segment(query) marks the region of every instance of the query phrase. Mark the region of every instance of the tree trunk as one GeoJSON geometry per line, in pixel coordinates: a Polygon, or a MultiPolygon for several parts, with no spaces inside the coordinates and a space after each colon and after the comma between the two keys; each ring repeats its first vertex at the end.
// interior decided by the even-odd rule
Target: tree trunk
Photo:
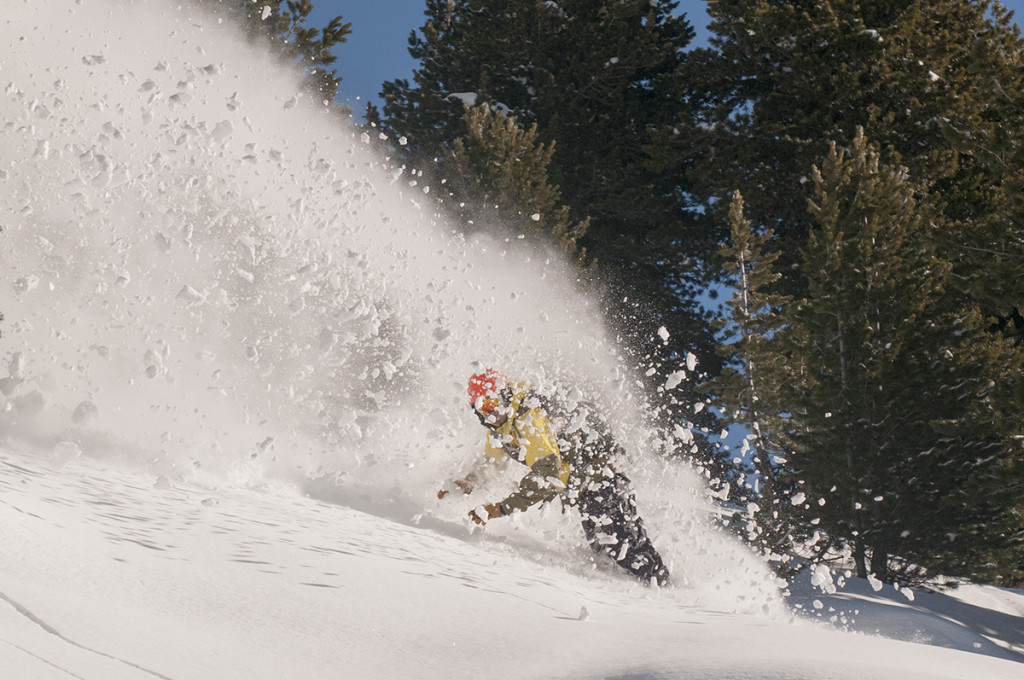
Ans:
{"type": "MultiPolygon", "coordinates": [[[[747,388],[749,403],[748,409],[751,429],[755,437],[754,442],[756,453],[755,461],[757,469],[761,476],[761,504],[767,507],[769,520],[774,520],[779,507],[776,485],[775,472],[761,431],[759,414],[757,408],[757,387],[754,362],[749,352],[745,355],[747,388]]],[[[746,271],[747,263],[744,253],[740,252],[738,258],[742,311],[745,321],[752,317],[753,312],[750,308],[749,293],[749,284],[746,271]]],[[[745,347],[750,347],[751,334],[744,323],[740,328],[745,347]]]]}
{"type": "Polygon", "coordinates": [[[888,564],[890,552],[886,545],[887,542],[880,539],[872,545],[871,556],[871,573],[882,582],[889,583],[891,580],[888,564]]]}
{"type": "Polygon", "coordinates": [[[858,578],[866,579],[868,574],[866,566],[866,562],[865,547],[862,538],[858,536],[854,542],[854,558],[856,574],[858,578]]]}

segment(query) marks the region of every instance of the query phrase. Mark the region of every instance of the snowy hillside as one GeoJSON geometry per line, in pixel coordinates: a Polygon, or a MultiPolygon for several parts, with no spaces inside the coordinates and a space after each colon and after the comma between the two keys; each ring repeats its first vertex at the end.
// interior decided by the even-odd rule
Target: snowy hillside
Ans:
{"type": "Polygon", "coordinates": [[[0,678],[475,678],[479,677],[796,678],[1010,678],[1022,673],[1024,599],[1016,592],[968,587],[955,596],[863,589],[828,573],[790,597],[754,555],[710,525],[704,480],[685,465],[653,454],[688,446],[689,432],[654,429],[628,363],[553,256],[510,242],[463,238],[431,210],[417,172],[374,156],[369,136],[354,137],[320,102],[309,102],[285,72],[237,42],[216,17],[160,0],[16,0],[0,16],[0,37],[9,48],[0,59],[0,245],[2,334],[0,345],[0,678]],[[465,403],[465,378],[480,365],[493,365],[569,396],[584,393],[614,416],[612,427],[630,451],[626,465],[651,536],[674,574],[670,588],[646,590],[598,560],[584,546],[578,518],[553,506],[475,529],[464,518],[472,504],[496,498],[514,478],[494,478],[471,498],[436,499],[436,489],[479,456],[483,434],[465,403]],[[830,630],[831,624],[894,638],[889,640],[830,630]]]}
{"type": "MultiPolygon", "coordinates": [[[[248,678],[560,678],[829,679],[1020,678],[1021,663],[974,653],[833,631],[783,614],[737,614],[684,586],[651,591],[609,570],[584,570],[585,557],[518,536],[473,532],[462,523],[411,517],[398,521],[300,496],[285,489],[211,489],[120,471],[83,459],[70,460],[0,453],[0,667],[5,678],[114,680],[248,678]]],[[[973,612],[976,620],[945,618],[915,604],[911,628],[920,641],[964,647],[974,640],[978,652],[999,654],[978,632],[1011,633],[1021,642],[1022,595],[981,589],[963,595],[990,598],[989,602],[956,601],[960,613],[973,612]]],[[[724,576],[715,586],[742,608],[744,589],[724,576]]],[[[856,605],[862,618],[886,612],[884,605],[866,598],[856,605]]]]}

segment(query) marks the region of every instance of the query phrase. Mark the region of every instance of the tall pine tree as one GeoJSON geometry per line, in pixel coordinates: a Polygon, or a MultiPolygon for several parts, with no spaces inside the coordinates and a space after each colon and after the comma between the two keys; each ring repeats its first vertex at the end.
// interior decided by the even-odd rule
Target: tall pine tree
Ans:
{"type": "MultiPolygon", "coordinates": [[[[579,243],[597,263],[597,274],[612,324],[630,343],[640,360],[656,367],[648,378],[653,393],[692,351],[705,372],[716,373],[719,365],[707,319],[697,300],[706,288],[706,266],[719,239],[695,230],[684,180],[674,170],[658,171],[650,163],[654,131],[675,125],[679,110],[676,81],[694,31],[673,0],[427,0],[425,25],[410,36],[410,54],[420,62],[412,81],[398,80],[383,84],[383,112],[370,108],[367,118],[392,138],[406,137],[407,145],[396,149],[405,164],[434,176],[432,183],[459,181],[450,160],[454,142],[470,133],[463,113],[466,102],[507,111],[527,130],[536,125],[539,144],[555,144],[548,168],[551,183],[558,186],[572,223],[590,222],[579,243]],[[667,346],[655,332],[662,325],[670,330],[667,346]]],[[[668,420],[692,419],[701,427],[718,431],[712,412],[693,413],[692,405],[699,397],[686,384],[676,391],[677,403],[665,402],[662,412],[668,420]]]]}
{"type": "Polygon", "coordinates": [[[930,233],[942,217],[902,168],[884,165],[861,132],[848,150],[833,145],[820,170],[814,168],[810,231],[799,262],[807,280],[806,295],[786,307],[782,328],[769,342],[780,361],[766,363],[765,379],[775,386],[767,395],[771,437],[789,452],[789,485],[806,497],[806,510],[832,539],[850,547],[860,576],[872,573],[884,580],[905,583],[937,574],[992,580],[1012,575],[1014,559],[1019,558],[1021,524],[1013,509],[1024,486],[1020,477],[1024,451],[1018,438],[1024,426],[1014,395],[1020,394],[1024,357],[1011,341],[990,332],[988,322],[969,301],[946,294],[955,268],[942,259],[930,233]]]}
{"type": "Polygon", "coordinates": [[[442,185],[452,211],[462,215],[464,224],[485,225],[510,237],[524,236],[535,242],[546,243],[585,268],[585,254],[577,245],[589,225],[587,221],[573,222],[568,207],[561,204],[559,188],[549,182],[547,173],[555,143],[539,144],[536,124],[524,131],[511,116],[481,104],[465,112],[466,134],[455,140],[446,163],[451,169],[452,180],[442,185]]]}
{"type": "Polygon", "coordinates": [[[1020,321],[1020,301],[1024,296],[1024,231],[1020,225],[1020,165],[1024,143],[1024,43],[1005,9],[992,0],[822,0],[756,1],[710,0],[711,48],[694,53],[680,98],[687,103],[693,124],[664,132],[663,147],[675,146],[675,154],[660,157],[689,175],[711,211],[726,204],[728,192],[740,187],[755,225],[777,232],[783,256],[781,272],[792,293],[803,285],[795,256],[808,234],[810,221],[802,202],[812,189],[806,169],[824,155],[830,142],[846,143],[858,127],[908,169],[917,184],[938,202],[943,230],[933,232],[935,244],[955,268],[954,287],[972,298],[984,313],[1020,321]]]}
{"type": "Polygon", "coordinates": [[[788,507],[782,501],[789,496],[778,484],[778,462],[783,454],[766,435],[763,407],[766,399],[771,403],[772,384],[763,379],[762,363],[779,360],[766,347],[781,325],[780,309],[788,302],[784,296],[770,291],[780,275],[772,268],[779,255],[766,249],[774,233],[755,234],[744,212],[744,203],[740,191],[734,191],[729,209],[730,243],[721,248],[720,253],[734,291],[727,304],[728,314],[714,325],[724,332],[719,351],[727,361],[722,374],[704,387],[714,398],[714,402],[730,422],[741,425],[749,432],[739,453],[750,460],[753,468],[751,488],[732,495],[732,499],[754,509],[748,529],[749,538],[768,556],[783,560],[789,546],[788,507]]]}

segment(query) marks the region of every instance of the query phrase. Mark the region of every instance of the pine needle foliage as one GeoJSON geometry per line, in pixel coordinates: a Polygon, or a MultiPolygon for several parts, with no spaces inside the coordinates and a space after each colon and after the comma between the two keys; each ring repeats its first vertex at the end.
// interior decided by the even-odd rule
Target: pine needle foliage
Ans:
{"type": "Polygon", "coordinates": [[[942,212],[923,196],[904,168],[884,164],[860,130],[847,150],[833,143],[824,162],[813,170],[812,225],[800,259],[807,282],[806,295],[790,303],[782,314],[784,325],[770,342],[779,359],[765,364],[764,378],[774,386],[765,407],[771,439],[790,453],[784,483],[803,494],[805,516],[837,543],[848,547],[860,577],[872,573],[886,582],[911,583],[939,574],[993,581],[1016,578],[1013,565],[1020,555],[1021,525],[1013,507],[1020,501],[1024,422],[1018,408],[1024,357],[1012,341],[989,331],[989,323],[970,302],[948,292],[955,266],[942,259],[930,233],[942,212]]]}
{"type": "Polygon", "coordinates": [[[821,0],[755,1],[709,0],[711,47],[693,54],[687,82],[687,101],[698,110],[692,126],[682,129],[679,167],[686,170],[711,210],[735,188],[742,189],[750,217],[759,228],[774,228],[781,244],[783,284],[794,294],[803,286],[796,255],[809,234],[810,216],[804,211],[804,199],[814,189],[806,170],[827,152],[829,143],[846,144],[859,128],[909,172],[922,191],[930,195],[942,218],[941,230],[933,232],[936,246],[956,270],[952,284],[989,314],[1005,319],[1018,318],[1024,291],[1024,235],[1020,221],[1021,163],[1024,159],[1024,42],[1004,7],[990,0],[821,0]]]}
{"type": "MultiPolygon", "coordinates": [[[[589,224],[577,243],[596,264],[595,276],[583,279],[601,292],[609,323],[642,362],[656,369],[645,379],[650,393],[664,399],[658,412],[665,422],[692,422],[700,428],[718,432],[712,411],[693,412],[698,396],[687,382],[670,395],[659,389],[692,351],[698,358],[702,371],[714,375],[720,366],[707,316],[697,300],[708,288],[706,277],[718,240],[696,231],[684,176],[651,164],[655,131],[670,127],[680,118],[677,81],[694,30],[672,0],[427,0],[424,25],[410,36],[409,53],[419,62],[411,80],[393,80],[382,85],[383,110],[368,109],[367,120],[393,139],[406,138],[407,144],[394,150],[404,164],[432,176],[431,185],[454,180],[446,165],[457,141],[469,135],[464,105],[486,105],[509,113],[525,131],[535,125],[539,144],[554,145],[548,166],[549,182],[558,186],[571,224],[589,224]],[[656,332],[662,325],[670,331],[666,344],[656,332]]],[[[699,457],[713,455],[702,439],[699,457]]]]}
{"type": "Polygon", "coordinates": [[[727,303],[728,315],[714,324],[722,333],[722,342],[717,349],[726,361],[722,374],[703,388],[715,397],[715,404],[725,414],[728,421],[743,426],[748,433],[739,452],[753,464],[753,480],[748,491],[734,494],[732,500],[755,509],[748,530],[749,539],[767,555],[781,559],[789,547],[785,500],[788,495],[778,485],[776,460],[782,460],[782,452],[774,448],[765,436],[762,403],[773,386],[762,381],[762,362],[777,360],[766,346],[781,326],[780,311],[789,300],[771,290],[780,275],[772,268],[779,255],[768,248],[774,232],[755,233],[751,223],[745,216],[742,194],[738,190],[733,192],[729,208],[730,241],[718,251],[734,291],[727,303]]]}
{"type": "Polygon", "coordinates": [[[196,0],[200,5],[213,11],[225,13],[240,25],[250,40],[264,42],[284,61],[298,65],[305,73],[307,88],[321,101],[334,102],[341,79],[333,65],[338,61],[333,49],[346,41],[353,24],[344,22],[342,16],[336,16],[323,27],[312,27],[307,25],[314,6],[313,0],[261,0],[257,3],[250,0],[196,0]]]}
{"type": "Polygon", "coordinates": [[[450,208],[461,215],[463,224],[495,229],[512,238],[526,237],[532,242],[548,244],[586,269],[585,253],[577,244],[588,228],[588,220],[573,221],[568,207],[561,204],[560,190],[548,181],[548,169],[556,143],[540,143],[536,123],[523,130],[514,117],[485,105],[467,109],[464,115],[466,134],[454,140],[446,166],[451,179],[444,184],[450,208]]]}

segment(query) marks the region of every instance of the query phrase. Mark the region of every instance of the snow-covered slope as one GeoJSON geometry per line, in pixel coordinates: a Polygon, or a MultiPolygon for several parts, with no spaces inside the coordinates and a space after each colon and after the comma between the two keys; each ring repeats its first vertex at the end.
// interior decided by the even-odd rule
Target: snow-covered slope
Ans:
{"type": "Polygon", "coordinates": [[[308,101],[286,73],[236,40],[216,18],[161,0],[15,0],[0,15],[0,162],[0,312],[5,313],[0,361],[0,678],[390,678],[394,677],[997,678],[1020,675],[1019,593],[969,588],[971,599],[840,589],[834,594],[799,591],[793,601],[814,617],[931,646],[856,636],[793,620],[779,586],[755,556],[708,524],[704,484],[686,465],[651,453],[687,446],[687,433],[654,430],[631,378],[635,370],[605,335],[589,301],[567,281],[556,258],[512,241],[462,238],[432,210],[415,168],[392,168],[318,103],[308,101]],[[672,588],[642,589],[583,548],[578,518],[550,507],[473,530],[464,519],[471,503],[495,498],[514,479],[498,476],[471,498],[435,499],[438,485],[479,455],[481,433],[465,402],[465,378],[479,364],[493,364],[571,397],[578,387],[613,416],[648,529],[673,571],[672,588]]]}
{"type": "MultiPolygon", "coordinates": [[[[113,680],[170,679],[458,678],[819,679],[921,678],[1019,679],[1022,664],[979,654],[835,631],[779,613],[741,614],[708,604],[699,590],[682,587],[646,589],[610,570],[581,570],[584,558],[509,536],[496,538],[462,524],[412,517],[397,521],[304,497],[287,489],[212,489],[115,469],[81,458],[69,462],[0,451],[0,669],[4,678],[113,680]]],[[[922,640],[941,629],[949,609],[929,613],[920,596],[914,629],[922,640]]],[[[1017,620],[979,603],[960,602],[997,634],[1017,620]]],[[[717,584],[737,597],[736,608],[743,609],[744,587],[717,584]]],[[[883,610],[866,600],[858,605],[862,616],[883,610]]]]}

